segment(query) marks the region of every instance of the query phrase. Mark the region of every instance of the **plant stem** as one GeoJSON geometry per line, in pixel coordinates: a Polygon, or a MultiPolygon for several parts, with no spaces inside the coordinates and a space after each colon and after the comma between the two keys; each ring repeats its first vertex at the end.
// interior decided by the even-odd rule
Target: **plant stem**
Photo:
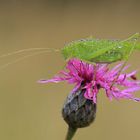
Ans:
{"type": "Polygon", "coordinates": [[[69,126],[68,129],[67,133],[66,138],[65,140],[72,140],[73,137],[76,132],[77,128],[74,128],[69,126]]]}

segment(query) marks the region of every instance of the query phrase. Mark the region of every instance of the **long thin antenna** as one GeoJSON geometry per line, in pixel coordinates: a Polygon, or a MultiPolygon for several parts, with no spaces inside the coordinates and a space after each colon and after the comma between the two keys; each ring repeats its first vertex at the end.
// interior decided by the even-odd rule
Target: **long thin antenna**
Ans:
{"type": "Polygon", "coordinates": [[[59,49],[49,48],[27,48],[29,49],[16,50],[18,51],[11,52],[6,54],[0,55],[0,58],[2,58],[13,55],[25,52],[27,52],[39,50],[45,50],[56,51],[54,52],[59,51],[61,51],[59,49]]]}
{"type": "MultiPolygon", "coordinates": [[[[23,60],[30,57],[38,55],[49,52],[51,52],[51,50],[46,50],[48,51],[43,51],[32,54],[21,57],[18,59],[14,61],[8,63],[1,66],[0,65],[0,70],[4,69],[5,68],[10,65],[14,64],[23,60]]],[[[57,52],[57,51],[56,50],[56,52],[57,52]]]]}

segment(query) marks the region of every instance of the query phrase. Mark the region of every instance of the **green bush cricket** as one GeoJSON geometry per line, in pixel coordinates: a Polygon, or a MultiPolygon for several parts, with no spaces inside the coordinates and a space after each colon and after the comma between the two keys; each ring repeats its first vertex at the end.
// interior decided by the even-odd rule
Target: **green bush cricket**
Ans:
{"type": "Polygon", "coordinates": [[[110,63],[122,60],[126,60],[134,49],[140,49],[140,45],[137,41],[137,40],[140,36],[138,33],[137,33],[126,39],[121,41],[117,40],[107,40],[91,39],[93,38],[81,40],[75,41],[67,45],[63,48],[62,49],[62,53],[65,59],[77,58],[91,63],[91,62],[98,63],[110,63]]]}
{"type": "Polygon", "coordinates": [[[0,66],[0,70],[2,68],[4,68],[10,65],[18,62],[32,56],[49,52],[61,52],[64,57],[66,60],[66,61],[72,58],[77,58],[88,63],[111,63],[123,60],[125,60],[125,62],[133,51],[134,50],[140,50],[140,43],[138,42],[138,38],[140,37],[139,33],[137,33],[124,40],[115,40],[99,39],[89,38],[76,41],[74,41],[64,46],[65,47],[61,49],[47,48],[49,47],[41,48],[32,48],[20,50],[6,54],[0,56],[0,58],[1,58],[17,54],[25,52],[38,51],[40,51],[33,54],[27,55],[16,60],[12,62],[6,64],[2,66],[0,66]]]}

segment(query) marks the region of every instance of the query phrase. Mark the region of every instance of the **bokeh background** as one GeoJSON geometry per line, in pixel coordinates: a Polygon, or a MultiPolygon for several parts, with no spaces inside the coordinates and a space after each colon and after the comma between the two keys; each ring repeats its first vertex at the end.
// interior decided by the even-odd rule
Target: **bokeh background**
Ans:
{"type": "MultiPolygon", "coordinates": [[[[15,51],[30,48],[44,48],[48,47],[58,49],[62,48],[67,43],[73,40],[89,37],[91,35],[97,38],[123,39],[137,32],[140,32],[140,0],[58,0],[0,0],[0,55],[6,54],[15,51]]],[[[64,68],[65,62],[60,52],[56,52],[42,53],[42,50],[35,50],[33,51],[20,53],[15,55],[4,57],[0,57],[0,140],[64,140],[67,130],[67,126],[61,116],[61,109],[64,101],[73,86],[64,83],[43,85],[37,83],[38,80],[42,78],[50,78],[64,68]],[[34,54],[31,58],[27,56],[34,54]],[[42,54],[35,55],[37,52],[42,54]]],[[[111,102],[106,98],[104,93],[102,91],[98,96],[98,108],[96,121],[90,127],[81,129],[75,135],[74,140],[125,140],[139,140],[140,126],[140,103],[124,100],[111,102]]],[[[140,52],[134,52],[128,62],[133,66],[129,69],[140,69],[140,64],[139,60],[140,52]]],[[[140,92],[135,94],[140,97],[140,92]]]]}

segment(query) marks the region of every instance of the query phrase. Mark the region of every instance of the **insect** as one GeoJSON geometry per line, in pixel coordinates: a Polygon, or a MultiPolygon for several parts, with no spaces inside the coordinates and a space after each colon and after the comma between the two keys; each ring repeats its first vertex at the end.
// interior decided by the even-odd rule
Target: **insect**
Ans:
{"type": "Polygon", "coordinates": [[[6,68],[6,67],[10,65],[21,61],[27,58],[37,55],[50,52],[61,52],[65,59],[68,60],[72,58],[77,58],[81,60],[85,61],[89,63],[111,63],[116,62],[122,60],[127,60],[129,56],[130,56],[134,49],[140,50],[140,43],[138,42],[138,38],[140,37],[139,33],[137,33],[124,40],[113,40],[101,39],[97,39],[91,38],[74,41],[68,44],[63,48],[61,49],[47,48],[32,48],[20,50],[6,54],[0,56],[0,58],[2,58],[13,55],[19,54],[25,52],[31,52],[35,51],[33,54],[27,55],[19,58],[14,61],[8,63],[1,66],[0,65],[0,69],[6,68]]]}
{"type": "Polygon", "coordinates": [[[93,38],[81,40],[75,41],[67,45],[62,49],[62,53],[65,59],[68,60],[72,58],[77,58],[88,62],[103,63],[110,63],[122,60],[126,60],[130,55],[134,49],[140,49],[140,45],[137,41],[137,40],[140,36],[138,33],[137,33],[127,38],[129,39],[121,40],[107,40],[91,39],[93,38]]]}

